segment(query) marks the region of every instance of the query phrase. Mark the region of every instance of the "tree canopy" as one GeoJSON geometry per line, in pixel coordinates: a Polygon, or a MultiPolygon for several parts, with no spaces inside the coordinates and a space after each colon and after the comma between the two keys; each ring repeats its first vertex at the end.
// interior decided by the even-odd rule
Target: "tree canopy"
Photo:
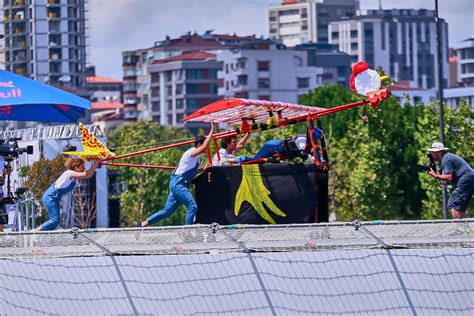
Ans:
{"type": "MultiPolygon", "coordinates": [[[[168,185],[172,170],[138,168],[124,167],[119,167],[121,174],[120,178],[126,183],[127,191],[116,197],[120,199],[121,211],[121,224],[125,226],[132,226],[135,221],[143,221],[146,217],[159,210],[164,206],[169,192],[168,185]]],[[[162,126],[154,122],[139,122],[124,125],[108,136],[108,147],[118,154],[122,154],[166,145],[193,138],[187,130],[162,126]]],[[[184,146],[157,151],[120,160],[120,162],[158,165],[168,165],[173,166],[177,164],[182,154],[188,147],[184,146]]],[[[183,225],[185,212],[182,206],[169,217],[159,222],[158,225],[183,225]]]]}

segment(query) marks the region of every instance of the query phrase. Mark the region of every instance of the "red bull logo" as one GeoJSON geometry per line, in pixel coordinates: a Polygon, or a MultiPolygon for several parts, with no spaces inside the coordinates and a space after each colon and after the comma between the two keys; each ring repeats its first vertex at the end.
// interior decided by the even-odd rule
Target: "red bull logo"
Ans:
{"type": "Polygon", "coordinates": [[[1,107],[0,108],[0,115],[4,114],[9,115],[11,114],[11,106],[3,106],[1,107]]]}
{"type": "Polygon", "coordinates": [[[6,89],[0,89],[3,90],[7,90],[5,91],[0,91],[0,98],[6,99],[20,97],[22,96],[22,92],[20,88],[15,88],[13,81],[4,82],[0,81],[0,88],[8,88],[6,89]]]}

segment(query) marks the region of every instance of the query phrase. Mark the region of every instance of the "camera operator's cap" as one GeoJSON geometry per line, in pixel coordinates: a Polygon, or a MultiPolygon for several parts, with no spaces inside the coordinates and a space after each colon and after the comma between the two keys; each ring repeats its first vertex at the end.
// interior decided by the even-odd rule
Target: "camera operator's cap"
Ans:
{"type": "Polygon", "coordinates": [[[450,148],[444,147],[443,143],[439,142],[434,142],[431,147],[427,150],[431,152],[435,152],[447,150],[450,148]]]}

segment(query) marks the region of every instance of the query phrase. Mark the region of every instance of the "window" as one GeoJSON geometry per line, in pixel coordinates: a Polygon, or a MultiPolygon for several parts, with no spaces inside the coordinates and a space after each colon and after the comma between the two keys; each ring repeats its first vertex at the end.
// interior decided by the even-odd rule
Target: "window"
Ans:
{"type": "Polygon", "coordinates": [[[177,99],[176,102],[176,109],[184,109],[184,100],[182,99],[177,99]]]}
{"type": "Polygon", "coordinates": [[[297,78],[297,87],[300,88],[309,88],[309,78],[307,77],[303,78],[297,78]]]}
{"type": "Polygon", "coordinates": [[[270,100],[270,96],[268,95],[259,95],[258,98],[260,100],[264,100],[268,101],[270,100]]]}
{"type": "Polygon", "coordinates": [[[179,95],[183,93],[183,86],[182,84],[178,84],[177,86],[176,84],[176,94],[179,95]]]}
{"type": "Polygon", "coordinates": [[[247,99],[248,97],[248,92],[237,92],[239,93],[235,93],[234,97],[237,98],[242,98],[247,99]]]}
{"type": "Polygon", "coordinates": [[[271,88],[270,87],[270,82],[269,78],[258,78],[258,88],[265,89],[271,88]]]}
{"type": "Polygon", "coordinates": [[[351,30],[350,33],[350,37],[353,38],[357,38],[357,30],[351,30]]]}
{"type": "Polygon", "coordinates": [[[160,111],[160,103],[159,101],[156,101],[152,102],[152,110],[153,112],[157,112],[160,111]]]}
{"type": "Polygon", "coordinates": [[[237,78],[237,84],[240,85],[247,85],[248,78],[247,75],[239,75],[237,78]]]}
{"type": "Polygon", "coordinates": [[[186,79],[199,79],[203,78],[202,73],[200,69],[186,69],[186,79]]]}
{"type": "Polygon", "coordinates": [[[195,94],[199,92],[199,85],[197,84],[187,84],[186,87],[186,93],[189,94],[195,94]]]}
{"type": "Polygon", "coordinates": [[[269,71],[269,61],[258,61],[257,64],[257,70],[260,71],[269,71]]]}
{"type": "Polygon", "coordinates": [[[238,62],[238,67],[241,69],[245,69],[246,67],[246,63],[247,59],[245,58],[239,58],[237,64],[238,62]]]}

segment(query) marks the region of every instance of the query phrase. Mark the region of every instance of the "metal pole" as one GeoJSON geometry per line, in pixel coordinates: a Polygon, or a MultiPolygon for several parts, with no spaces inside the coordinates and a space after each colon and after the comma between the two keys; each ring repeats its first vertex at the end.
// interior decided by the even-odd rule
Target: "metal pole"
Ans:
{"type": "MultiPolygon", "coordinates": [[[[444,127],[444,107],[443,84],[443,60],[442,50],[441,23],[439,18],[438,1],[439,0],[435,0],[435,11],[436,33],[437,59],[438,65],[438,102],[439,106],[440,142],[446,146],[445,142],[444,127]]],[[[443,216],[444,220],[448,218],[447,202],[447,190],[446,181],[442,181],[443,216]]]]}

